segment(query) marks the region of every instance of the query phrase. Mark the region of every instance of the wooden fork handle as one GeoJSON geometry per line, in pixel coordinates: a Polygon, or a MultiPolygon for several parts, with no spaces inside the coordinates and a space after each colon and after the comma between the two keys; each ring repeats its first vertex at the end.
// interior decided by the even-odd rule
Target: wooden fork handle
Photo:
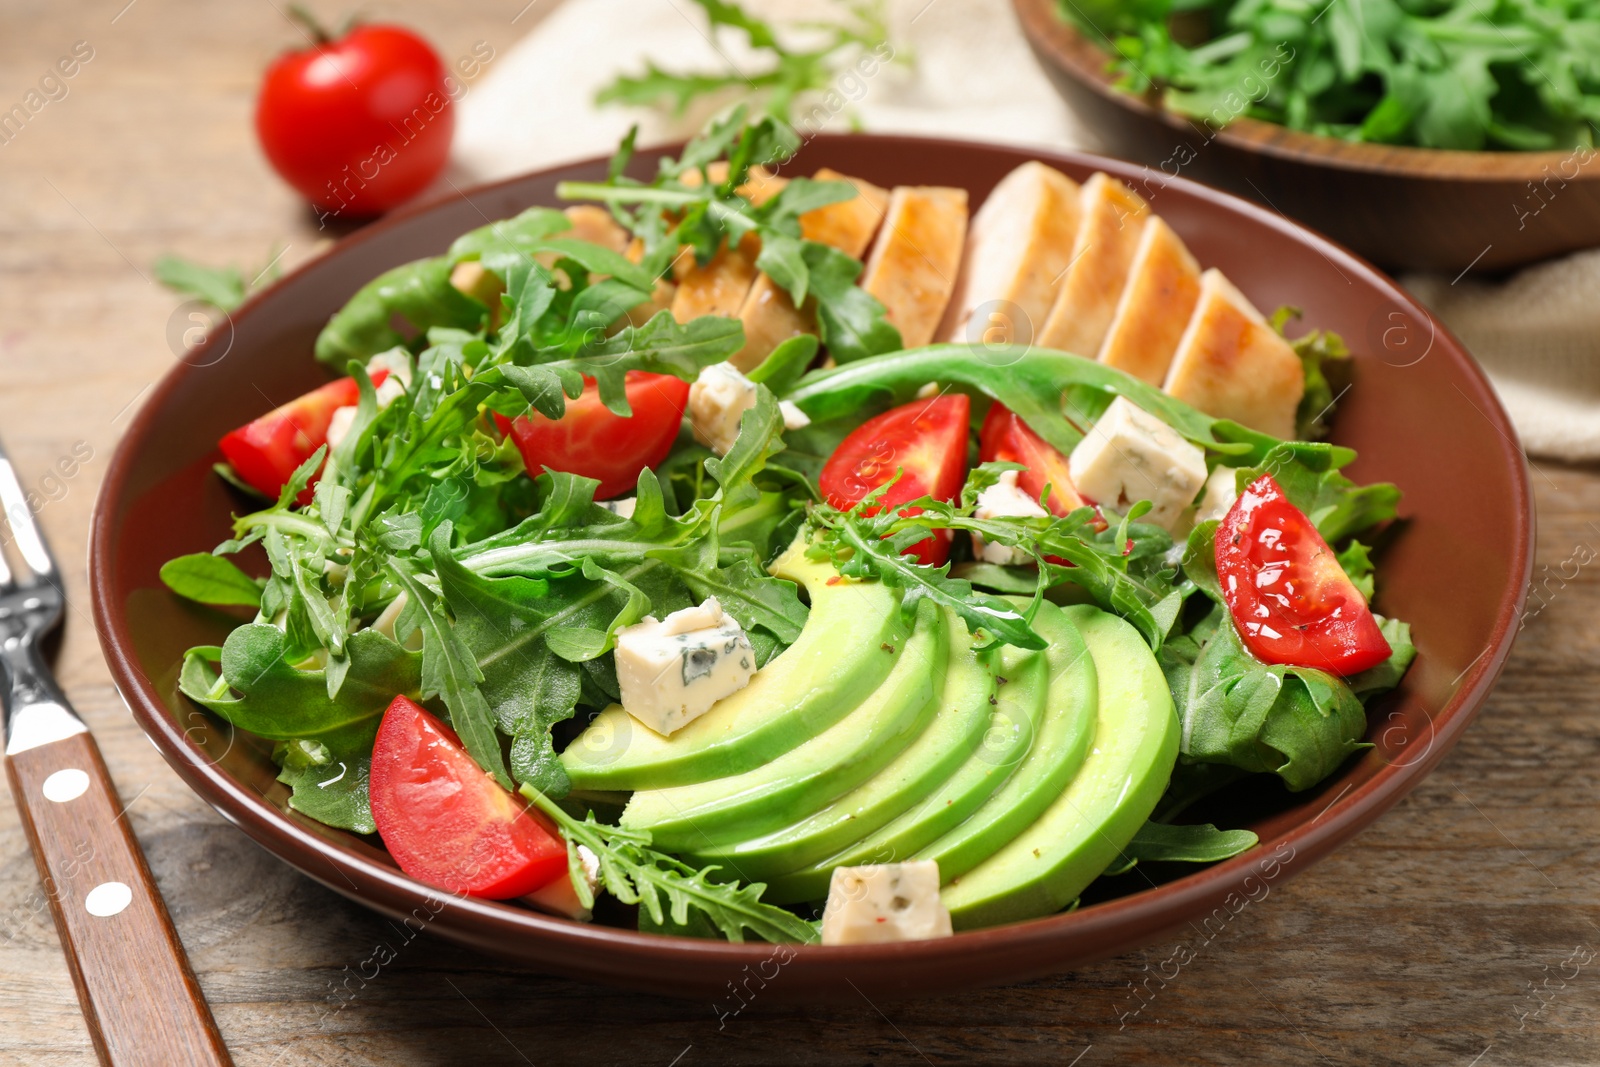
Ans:
{"type": "Polygon", "coordinates": [[[91,734],[82,733],[10,755],[7,761],[11,783],[78,992],[87,1024],[102,1062],[110,1067],[231,1065],[231,1061],[91,734]]]}

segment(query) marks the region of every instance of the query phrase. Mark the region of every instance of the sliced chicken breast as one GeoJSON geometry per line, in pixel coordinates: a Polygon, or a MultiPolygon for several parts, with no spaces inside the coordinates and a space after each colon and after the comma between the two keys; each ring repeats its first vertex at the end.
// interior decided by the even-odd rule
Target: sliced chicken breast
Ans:
{"type": "Polygon", "coordinates": [[[1030,344],[1043,329],[1073,251],[1079,222],[1081,193],[1078,183],[1040,162],[1027,162],[1002,179],[972,218],[962,269],[937,337],[942,341],[983,341],[1030,344]]]}
{"type": "Polygon", "coordinates": [[[803,237],[837,248],[853,258],[860,259],[867,250],[885,215],[890,195],[888,191],[862,179],[853,178],[828,168],[821,168],[812,176],[819,181],[844,181],[856,189],[856,197],[828,205],[803,214],[799,219],[803,237]]]}
{"type": "MultiPolygon", "coordinates": [[[[759,275],[754,263],[760,249],[759,239],[752,234],[745,237],[735,249],[723,246],[707,264],[699,264],[690,256],[681,257],[674,263],[677,285],[671,308],[675,319],[683,323],[704,315],[738,316],[759,275]]],[[[788,181],[758,166],[750,169],[747,181],[738,191],[758,206],[775,197],[788,181]]],[[[712,181],[725,180],[727,173],[727,162],[719,161],[708,168],[712,181]]],[[[699,183],[698,171],[684,175],[685,184],[694,185],[699,183]]]]}
{"type": "Polygon", "coordinates": [[[1036,345],[1093,357],[1100,349],[1113,318],[1149,211],[1148,205],[1127,186],[1099,172],[1082,185],[1080,219],[1075,243],[1045,326],[1034,341],[1036,345]]]}
{"type": "Polygon", "coordinates": [[[1231,419],[1258,431],[1291,440],[1295,435],[1295,415],[1305,387],[1301,359],[1245,296],[1217,270],[1211,268],[1202,276],[1199,299],[1179,344],[1163,387],[1168,393],[1215,417],[1231,419]]]}
{"type": "MultiPolygon", "coordinates": [[[[884,215],[889,193],[874,185],[825,168],[815,174],[817,180],[841,180],[851,183],[858,191],[855,197],[819,208],[801,215],[799,221],[803,238],[833,246],[858,259],[868,246],[884,215]]],[[[763,274],[753,284],[740,311],[746,337],[746,346],[729,360],[740,370],[749,370],[756,366],[782,342],[800,334],[817,332],[814,316],[809,309],[795,307],[788,293],[763,274]]]]}
{"type": "Polygon", "coordinates": [[[899,329],[906,349],[929,344],[944,314],[959,273],[967,226],[967,191],[958,188],[899,186],[891,193],[886,214],[859,285],[885,305],[888,320],[899,329]]]}
{"type": "Polygon", "coordinates": [[[1201,272],[1198,264],[1174,231],[1159,217],[1151,216],[1145,225],[1119,303],[1097,359],[1159,387],[1164,379],[1199,296],[1201,272]]]}

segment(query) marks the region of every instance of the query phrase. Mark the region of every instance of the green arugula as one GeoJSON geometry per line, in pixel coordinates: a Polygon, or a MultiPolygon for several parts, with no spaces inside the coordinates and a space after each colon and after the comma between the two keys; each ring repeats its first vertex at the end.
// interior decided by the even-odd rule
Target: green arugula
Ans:
{"type": "Polygon", "coordinates": [[[1209,823],[1188,825],[1170,824],[1147,821],[1123,850],[1123,859],[1139,862],[1169,862],[1212,863],[1227,859],[1249,850],[1259,843],[1258,835],[1248,829],[1222,830],[1209,823]]]}
{"type": "Polygon", "coordinates": [[[813,371],[804,376],[786,396],[816,422],[829,422],[881,405],[908,403],[929,382],[968,389],[1002,403],[1022,417],[1034,431],[1064,454],[1070,453],[1092,424],[1117,395],[1124,396],[1199,446],[1226,456],[1235,464],[1257,463],[1280,441],[1227,420],[1212,418],[1141,380],[1091,359],[1056,351],[1023,346],[980,346],[962,343],[937,345],[896,352],[833,369],[813,371]]]}
{"type": "Polygon", "coordinates": [[[176,558],[163,565],[159,573],[162,582],[178,595],[200,603],[216,606],[259,606],[262,593],[262,583],[248,576],[233,563],[212,553],[197,553],[176,558]]]}
{"type": "Polygon", "coordinates": [[[769,943],[815,942],[818,938],[815,928],[789,911],[760,901],[765,885],[713,882],[710,877],[721,869],[714,866],[697,868],[650,848],[650,833],[598,823],[591,812],[580,822],[532,786],[523,785],[521,793],[556,824],[568,844],[569,864],[574,888],[583,907],[593,907],[593,898],[577,848],[581,845],[591,850],[599,860],[599,880],[604,889],[625,904],[638,905],[656,927],[688,927],[695,912],[717,928],[729,941],[742,942],[747,930],[769,943]]]}
{"type": "Polygon", "coordinates": [[[770,116],[748,124],[741,105],[688,145],[677,159],[663,159],[652,182],[642,183],[623,176],[632,152],[632,136],[618,152],[605,182],[563,182],[556,188],[559,197],[600,201],[609,205],[646,244],[641,266],[660,276],[685,247],[704,265],[723,247],[736,247],[749,235],[759,238],[760,250],[754,265],[787,292],[797,306],[810,306],[816,313],[820,339],[837,362],[848,362],[900,348],[900,334],[888,321],[882,304],[855,284],[862,268],[860,262],[833,248],[801,237],[799,217],[809,211],[856,195],[848,182],[792,178],[777,195],[758,206],[739,192],[753,166],[785,162],[800,146],[795,131],[770,116]],[[711,180],[710,163],[726,158],[729,170],[720,182],[711,180]]]}
{"type": "Polygon", "coordinates": [[[1353,140],[1461,150],[1590,148],[1600,116],[1600,69],[1591,60],[1600,50],[1600,5],[1593,0],[1335,0],[1322,4],[1287,0],[1144,0],[1126,5],[1103,0],[1060,0],[1060,15],[1112,50],[1120,87],[1136,95],[1161,89],[1168,108],[1218,128],[1243,115],[1305,131],[1353,140]],[[1180,12],[1188,25],[1210,25],[1203,44],[1180,40],[1170,21],[1180,12]]]}
{"type": "Polygon", "coordinates": [[[651,60],[642,74],[621,76],[600,89],[595,98],[596,105],[656,106],[680,117],[696,99],[733,93],[760,104],[760,112],[791,122],[795,108],[808,96],[838,91],[839,81],[860,62],[889,61],[894,54],[887,41],[887,30],[881,3],[853,3],[848,6],[852,22],[809,22],[803,28],[822,37],[820,43],[812,49],[800,49],[784,44],[775,28],[729,0],[691,0],[705,14],[712,36],[720,29],[730,30],[743,38],[758,65],[745,64],[719,71],[676,73],[663,70],[651,60]]]}
{"type": "Polygon", "coordinates": [[[252,291],[275,280],[278,276],[278,262],[282,255],[282,251],[275,251],[266,265],[254,273],[248,282],[237,266],[212,267],[172,255],[162,255],[154,263],[152,268],[158,282],[174,292],[200,300],[226,312],[231,312],[241,305],[252,291]]]}

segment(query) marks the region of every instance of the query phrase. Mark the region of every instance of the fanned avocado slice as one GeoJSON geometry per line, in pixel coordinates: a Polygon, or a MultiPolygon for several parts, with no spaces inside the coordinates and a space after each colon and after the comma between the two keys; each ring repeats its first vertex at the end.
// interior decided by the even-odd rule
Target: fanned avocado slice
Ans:
{"type": "Polygon", "coordinates": [[[743,773],[770,761],[817,735],[857,706],[887,677],[910,627],[901,618],[899,595],[880,582],[858,582],[840,577],[830,564],[805,559],[803,542],[797,541],[773,567],[775,575],[803,583],[810,598],[810,615],[798,640],[754,675],[749,685],[725,698],[693,722],[665,738],[632,719],[619,704],[605,708],[560,756],[576,791],[619,791],[661,788],[743,773]]]}
{"type": "Polygon", "coordinates": [[[826,896],[833,868],[840,866],[901,861],[962,822],[1005,782],[1022,761],[1043,718],[1048,684],[1048,661],[1045,654],[1006,646],[1000,650],[996,671],[1008,681],[998,689],[988,726],[953,775],[894,819],[833,856],[771,879],[763,897],[776,904],[819,900],[826,896]]]}
{"type": "Polygon", "coordinates": [[[946,882],[977,865],[1034,821],[1062,793],[1083,764],[1095,737],[1098,706],[1097,669],[1083,638],[1064,610],[1049,602],[1043,603],[1033,621],[1034,629],[1050,643],[1046,655],[1051,675],[1046,698],[1046,713],[1022,763],[1006,782],[961,824],[917,852],[911,859],[938,861],[941,878],[946,882]]]}
{"type": "Polygon", "coordinates": [[[871,777],[921,734],[941,704],[950,636],[948,620],[930,600],[920,604],[913,633],[896,654],[896,662],[883,684],[834,725],[775,759],[743,774],[670,788],[635,792],[622,816],[621,826],[650,831],[654,846],[673,852],[748,839],[780,827],[797,812],[814,811],[871,777]]]}
{"type": "Polygon", "coordinates": [[[1150,815],[1169,781],[1178,753],[1180,727],[1167,684],[1155,659],[1136,630],[1128,623],[1095,607],[1077,606],[1063,609],[1082,634],[1096,665],[1099,695],[1095,744],[1073,781],[1034,823],[973,869],[957,877],[940,892],[958,929],[971,929],[1045,916],[1065,907],[1117,857],[1150,815]]]}
{"type": "Polygon", "coordinates": [[[703,865],[718,865],[750,881],[759,881],[822,860],[872,833],[934,792],[981,746],[994,710],[996,655],[974,651],[972,635],[953,613],[946,613],[951,642],[941,704],[928,728],[876,775],[815,813],[762,836],[726,845],[686,847],[685,855],[703,865]]]}

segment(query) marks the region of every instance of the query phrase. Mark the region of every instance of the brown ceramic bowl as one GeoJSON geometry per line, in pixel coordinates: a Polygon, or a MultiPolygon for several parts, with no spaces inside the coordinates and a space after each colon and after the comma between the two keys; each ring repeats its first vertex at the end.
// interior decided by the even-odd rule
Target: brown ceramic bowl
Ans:
{"type": "Polygon", "coordinates": [[[1600,174],[1594,151],[1468,152],[1351,143],[1246,118],[1237,119],[1221,130],[1163,109],[1155,99],[1134,96],[1113,88],[1105,42],[1092,39],[1061,20],[1058,0],[1012,0],[1032,47],[1063,95],[1113,154],[1146,165],[1140,179],[1160,186],[1175,174],[1216,185],[1267,205],[1329,235],[1385,267],[1441,271],[1454,276],[1472,267],[1477,273],[1498,271],[1600,244],[1600,174]]]}
{"type": "MultiPolygon", "coordinates": [[[[1263,843],[1241,857],[1201,870],[1141,870],[1115,887],[1127,894],[1053,917],[929,942],[852,948],[782,947],[669,938],[548,918],[512,905],[471,900],[431,903],[431,890],[401,873],[375,840],[331,829],[290,812],[266,744],[204,714],[175,690],[180,655],[191,644],[220,642],[237,619],[174,598],[158,583],[158,566],[177,554],[210,549],[226,536],[239,501],[211,471],[222,433],[323,380],[310,349],[320,326],[358,287],[389,266],[444,250],[454,235],[536,204],[553,204],[556,181],[604,176],[597,160],[499,183],[374,224],[256,296],[161,382],[137,416],[112,461],[95,515],[90,559],[95,617],[113,676],[141,725],[176,771],[208,802],[268,850],[323,884],[392,917],[438,913],[427,926],[446,937],[537,968],[670,994],[716,999],[749,968],[783,970],[763,996],[817,999],[840,995],[916,995],[1021,980],[1130,950],[1219,909],[1257,898],[1373,821],[1434,766],[1466,728],[1498,675],[1516,632],[1531,564],[1532,507],[1524,466],[1512,429],[1487,382],[1463,349],[1387,278],[1339,246],[1252,205],[1187,181],[1171,183],[1155,204],[1205,264],[1219,266],[1265,309],[1292,302],[1305,308],[1307,322],[1341,332],[1355,347],[1354,382],[1339,408],[1334,437],[1362,452],[1351,473],[1360,480],[1392,479],[1406,490],[1403,527],[1382,552],[1379,609],[1412,621],[1420,654],[1400,690],[1371,709],[1370,750],[1316,790],[1294,797],[1268,784],[1236,800],[1263,843]]],[[[904,182],[964,185],[978,201],[1029,152],[945,140],[860,136],[816,138],[793,165],[798,174],[826,165],[886,185],[904,182]]],[[[1132,179],[1137,168],[1090,156],[1044,155],[1044,160],[1081,179],[1099,168],[1132,179]]],[[[655,153],[644,153],[636,166],[654,169],[655,153]]]]}

